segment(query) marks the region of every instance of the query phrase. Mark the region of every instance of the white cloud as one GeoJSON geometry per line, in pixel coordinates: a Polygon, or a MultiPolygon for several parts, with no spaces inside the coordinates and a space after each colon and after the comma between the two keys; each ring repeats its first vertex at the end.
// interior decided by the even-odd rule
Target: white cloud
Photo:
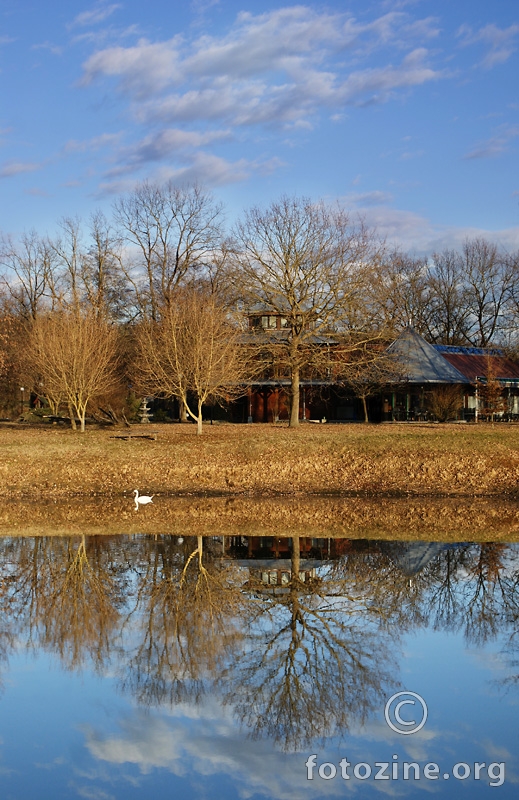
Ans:
{"type": "Polygon", "coordinates": [[[118,143],[121,139],[123,133],[110,134],[106,133],[92,138],[88,140],[70,140],[66,142],[63,148],[63,153],[68,154],[93,151],[97,151],[103,148],[111,146],[118,143]]]}
{"type": "MultiPolygon", "coordinates": [[[[511,251],[519,250],[519,226],[500,230],[491,230],[474,227],[459,227],[433,224],[430,220],[412,211],[393,208],[384,204],[371,204],[358,202],[356,206],[356,211],[377,234],[391,245],[395,245],[418,254],[427,254],[449,248],[461,248],[466,239],[485,238],[511,251]]],[[[348,208],[348,196],[343,201],[348,208]]]]}
{"type": "Polygon", "coordinates": [[[211,143],[229,139],[231,135],[229,131],[219,130],[203,132],[169,128],[147,136],[134,145],[121,148],[116,158],[122,164],[116,171],[132,171],[151,162],[158,162],[186,152],[195,151],[211,143]]]}
{"type": "Polygon", "coordinates": [[[56,45],[49,41],[46,41],[39,44],[33,45],[31,49],[36,50],[46,50],[53,54],[58,56],[62,55],[63,51],[63,47],[56,45]]]}
{"type": "Polygon", "coordinates": [[[180,36],[174,39],[154,44],[145,39],[141,39],[135,46],[129,47],[118,46],[99,51],[90,57],[84,65],[83,85],[88,84],[100,75],[121,78],[121,88],[139,99],[149,93],[154,94],[167,86],[173,84],[181,78],[181,73],[178,67],[179,56],[176,48],[181,44],[180,36]]]}
{"type": "Polygon", "coordinates": [[[120,735],[103,738],[89,728],[85,729],[86,745],[92,756],[98,760],[120,765],[133,764],[145,775],[155,768],[163,768],[178,776],[188,776],[196,786],[202,776],[228,776],[237,787],[238,796],[245,798],[255,795],[278,800],[299,800],[303,793],[307,796],[340,796],[344,790],[342,781],[331,781],[324,787],[322,781],[307,782],[304,754],[289,756],[276,750],[269,741],[253,741],[234,724],[228,710],[208,699],[202,708],[192,709],[178,706],[173,713],[173,722],[164,717],[136,712],[134,717],[122,720],[120,735]]]}
{"type": "Polygon", "coordinates": [[[35,163],[29,162],[9,161],[2,166],[0,166],[0,179],[12,177],[25,173],[33,172],[40,169],[43,165],[35,163]]]}
{"type": "Polygon", "coordinates": [[[123,6],[119,4],[113,4],[107,5],[101,2],[95,5],[92,9],[82,12],[76,16],[70,26],[90,26],[98,24],[104,21],[123,6]]]}
{"type": "Polygon", "coordinates": [[[311,131],[318,125],[320,114],[336,120],[344,116],[345,107],[387,102],[396,94],[444,77],[444,73],[429,63],[429,53],[422,45],[438,33],[434,18],[413,19],[405,13],[392,11],[369,21],[359,21],[347,13],[319,10],[301,4],[257,14],[241,11],[229,29],[221,36],[199,34],[195,25],[187,33],[156,42],[143,37],[130,46],[116,45],[100,48],[83,63],[82,87],[110,81],[115,92],[127,105],[127,112],[143,131],[137,144],[114,147],[114,167],[107,175],[100,192],[120,191],[130,173],[137,173],[148,165],[165,165],[161,171],[178,179],[196,178],[215,185],[246,179],[253,173],[278,169],[280,162],[267,156],[263,164],[244,159],[234,162],[206,152],[236,135],[235,128],[265,128],[269,130],[311,131]]]}
{"type": "Polygon", "coordinates": [[[519,126],[503,125],[496,131],[495,135],[491,137],[487,140],[477,145],[463,157],[466,159],[478,159],[495,157],[500,155],[507,151],[511,142],[519,136],[519,126]]]}
{"type": "Polygon", "coordinates": [[[432,36],[432,28],[428,19],[410,25],[406,14],[391,13],[363,25],[344,14],[318,13],[304,5],[276,10],[260,15],[242,12],[228,34],[220,38],[204,35],[189,41],[179,37],[156,43],[143,39],[131,47],[110,47],[95,53],[84,64],[83,85],[103,77],[117,79],[119,89],[138,102],[134,111],[139,120],[174,120],[227,119],[235,124],[282,123],[305,119],[322,107],[339,112],[344,104],[386,100],[392,91],[418,85],[440,78],[444,74],[425,64],[429,53],[422,47],[412,47],[410,43],[432,36]],[[400,49],[404,46],[410,51],[397,67],[390,63],[385,66],[351,70],[343,58],[349,54],[358,62],[360,58],[366,58],[375,50],[400,49]]]}
{"type": "Polygon", "coordinates": [[[519,24],[514,24],[507,28],[500,28],[494,24],[489,24],[475,32],[469,25],[462,26],[458,32],[458,36],[461,38],[463,46],[481,43],[487,46],[487,52],[482,62],[482,66],[488,69],[505,62],[516,52],[519,44],[519,24]]]}
{"type": "MultiPolygon", "coordinates": [[[[178,159],[178,164],[173,166],[167,165],[158,166],[153,172],[147,169],[146,176],[148,180],[161,184],[170,180],[185,185],[197,183],[212,187],[225,185],[240,182],[245,180],[254,174],[268,174],[282,166],[282,162],[278,159],[258,160],[253,161],[245,159],[230,161],[205,151],[197,151],[178,159]]],[[[99,196],[124,193],[134,189],[137,181],[125,176],[132,171],[132,166],[124,163],[108,172],[99,187],[99,196]]]]}
{"type": "Polygon", "coordinates": [[[346,206],[366,207],[371,206],[385,205],[392,202],[393,197],[390,193],[378,190],[374,190],[374,191],[349,195],[345,197],[343,201],[346,206]]]}
{"type": "Polygon", "coordinates": [[[195,14],[203,15],[212,7],[220,5],[220,0],[193,0],[190,4],[192,9],[195,14]]]}

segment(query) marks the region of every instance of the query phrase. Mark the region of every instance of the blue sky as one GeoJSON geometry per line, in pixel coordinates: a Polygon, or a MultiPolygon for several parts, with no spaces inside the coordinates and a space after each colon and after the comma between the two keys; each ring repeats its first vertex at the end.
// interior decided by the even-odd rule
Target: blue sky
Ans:
{"type": "Polygon", "coordinates": [[[0,230],[16,234],[27,228],[52,233],[61,216],[87,217],[98,207],[108,212],[114,199],[143,179],[202,183],[224,202],[230,223],[246,206],[265,205],[284,193],[336,200],[365,217],[384,236],[418,252],[460,244],[467,236],[485,235],[509,249],[519,248],[519,5],[511,0],[392,0],[310,3],[235,0],[175,0],[83,2],[79,0],[0,0],[0,230]]]}

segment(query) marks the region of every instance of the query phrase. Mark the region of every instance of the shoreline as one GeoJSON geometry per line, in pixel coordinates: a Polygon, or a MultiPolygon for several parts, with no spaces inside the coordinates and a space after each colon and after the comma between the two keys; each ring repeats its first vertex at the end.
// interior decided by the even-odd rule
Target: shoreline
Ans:
{"type": "Polygon", "coordinates": [[[202,437],[196,437],[192,425],[150,426],[157,439],[112,440],[114,429],[90,429],[83,435],[59,428],[0,427],[0,535],[134,534],[308,536],[443,541],[515,541],[519,539],[519,426],[400,428],[373,426],[303,426],[295,430],[277,426],[207,426],[202,437]],[[132,491],[155,495],[154,502],[135,513],[132,491]]]}
{"type": "Polygon", "coordinates": [[[135,512],[132,495],[109,499],[100,497],[24,502],[14,499],[3,503],[0,513],[0,536],[139,535],[267,536],[286,537],[297,535],[314,538],[380,539],[410,541],[519,541],[519,500],[499,500],[495,498],[305,498],[295,503],[293,498],[209,498],[193,497],[175,498],[158,495],[151,504],[135,512]]]}

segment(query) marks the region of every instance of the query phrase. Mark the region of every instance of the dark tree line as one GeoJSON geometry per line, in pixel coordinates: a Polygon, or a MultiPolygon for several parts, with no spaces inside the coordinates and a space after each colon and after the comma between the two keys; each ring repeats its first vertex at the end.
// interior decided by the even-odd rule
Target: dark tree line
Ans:
{"type": "Polygon", "coordinates": [[[111,217],[96,212],[86,223],[72,217],[62,219],[54,237],[29,230],[16,240],[7,234],[0,238],[1,311],[0,320],[0,404],[6,410],[15,408],[21,386],[45,399],[55,414],[61,408],[84,426],[85,415],[97,402],[124,404],[130,385],[136,393],[177,397],[183,416],[191,415],[200,425],[202,404],[229,400],[259,368],[264,354],[249,348],[249,359],[238,358],[247,313],[260,307],[283,318],[284,333],[268,357],[283,366],[290,376],[290,423],[298,424],[300,378],[308,369],[328,375],[327,350],[312,347],[318,337],[334,336],[344,364],[359,352],[370,374],[376,374],[371,354],[410,323],[432,343],[516,348],[519,330],[518,253],[508,253],[485,239],[468,239],[460,250],[446,250],[419,258],[401,251],[390,251],[365,224],[339,206],[284,196],[264,209],[252,208],[228,231],[224,225],[224,210],[209,193],[197,186],[143,184],[114,203],[111,217]]]}

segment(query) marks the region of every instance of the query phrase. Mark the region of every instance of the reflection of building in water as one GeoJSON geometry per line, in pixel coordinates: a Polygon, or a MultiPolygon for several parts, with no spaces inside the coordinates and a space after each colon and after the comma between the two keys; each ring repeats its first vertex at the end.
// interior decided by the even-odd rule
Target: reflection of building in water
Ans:
{"type": "Polygon", "coordinates": [[[424,542],[390,542],[382,546],[382,550],[385,550],[395,565],[399,567],[404,574],[410,577],[416,575],[443,551],[450,549],[455,549],[463,545],[456,543],[424,542]]]}
{"type": "MultiPolygon", "coordinates": [[[[225,536],[223,544],[224,554],[242,559],[249,559],[290,558],[292,550],[292,537],[232,536],[225,536]]],[[[342,538],[323,538],[299,537],[299,550],[301,556],[319,559],[336,559],[350,550],[352,544],[351,540],[342,538]]]]}
{"type": "Polygon", "coordinates": [[[296,537],[298,566],[294,567],[293,537],[227,536],[222,541],[224,555],[231,558],[239,565],[249,569],[249,579],[244,586],[245,589],[276,595],[288,593],[290,586],[294,583],[293,570],[298,569],[298,580],[301,590],[313,591],[322,580],[317,570],[327,561],[337,561],[344,557],[362,557],[379,554],[388,557],[402,574],[410,578],[416,575],[445,550],[454,549],[464,545],[458,543],[414,542],[333,538],[296,537]]]}
{"type": "MultiPolygon", "coordinates": [[[[292,563],[287,559],[274,560],[276,561],[256,562],[257,568],[249,567],[249,579],[242,588],[263,594],[280,595],[288,593],[293,582],[292,563]]],[[[305,561],[300,564],[298,575],[299,584],[303,584],[299,589],[311,591],[321,582],[316,572],[316,562],[305,561]]]]}
{"type": "Polygon", "coordinates": [[[287,594],[297,581],[299,592],[312,592],[322,582],[316,571],[323,561],[337,559],[349,549],[350,543],[348,539],[296,537],[297,546],[294,554],[294,541],[292,537],[266,537],[256,536],[250,537],[237,536],[224,538],[223,549],[225,555],[233,557],[239,565],[249,569],[249,579],[242,588],[263,594],[278,595],[287,594]]]}

